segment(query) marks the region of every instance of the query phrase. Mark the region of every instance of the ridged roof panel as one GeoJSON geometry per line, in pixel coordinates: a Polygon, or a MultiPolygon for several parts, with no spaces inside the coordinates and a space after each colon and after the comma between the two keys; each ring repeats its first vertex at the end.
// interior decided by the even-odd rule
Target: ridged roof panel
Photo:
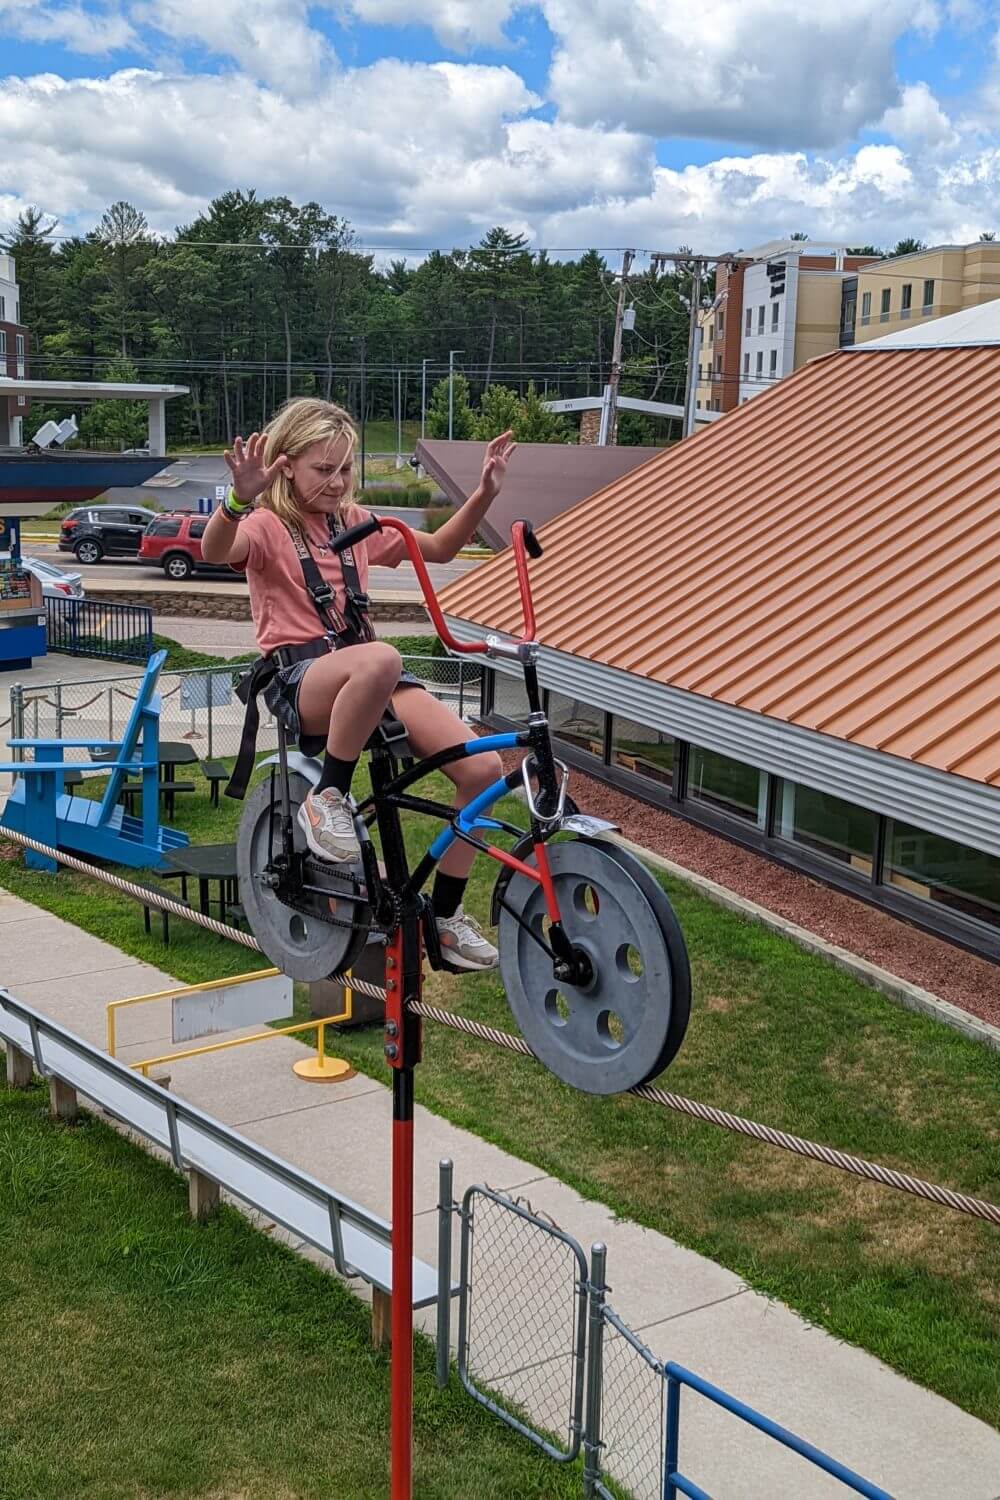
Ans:
{"type": "MultiPolygon", "coordinates": [[[[858,348],[818,359],[718,422],[581,503],[541,529],[546,556],[530,566],[541,642],[723,702],[1000,787],[1000,346],[931,349],[858,348]]],[[[446,588],[441,598],[448,614],[516,634],[521,623],[516,580],[508,552],[446,588]]]]}

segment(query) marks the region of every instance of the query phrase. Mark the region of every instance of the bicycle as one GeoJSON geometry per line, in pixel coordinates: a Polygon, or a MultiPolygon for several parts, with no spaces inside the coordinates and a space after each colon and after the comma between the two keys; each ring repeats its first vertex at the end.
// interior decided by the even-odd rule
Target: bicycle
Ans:
{"type": "Polygon", "coordinates": [[[387,982],[386,1057],[392,1066],[406,1068],[419,1058],[419,1027],[406,1027],[406,998],[420,995],[421,944],[433,969],[446,968],[424,886],[454,839],[460,838],[500,866],[492,897],[492,921],[498,928],[500,975],[514,1019],[537,1058],[565,1083],[592,1094],[619,1093],[653,1078],[673,1060],[684,1038],[690,1011],[690,970],[683,935],[667,896],[638,859],[606,838],[615,825],[580,813],[568,795],[569,768],[554,756],[538,683],[536,631],[526,556],[541,557],[541,547],[528,522],[514,523],[512,543],[523,612],[523,637],[463,643],[455,639],[445,621],[412,531],[396,518],[372,518],[338,535],[333,550],[354,545],[383,526],[400,531],[440,640],[454,652],[515,660],[522,667],[529,711],[524,729],[478,737],[414,763],[401,724],[387,717],[369,741],[371,793],[354,808],[361,858],[346,867],[317,860],[307,849],[295,814],[320,772],[319,762],[289,748],[279,721],[277,754],[264,762],[271,774],[251,792],[241,819],[237,852],[241,900],[252,930],[269,960],[295,980],[316,980],[350,970],[372,933],[385,936],[388,968],[401,971],[387,982]],[[481,752],[526,750],[522,763],[460,810],[409,791],[417,781],[455,759],[481,752]],[[445,824],[411,872],[399,817],[405,810],[431,815],[445,824]],[[522,794],[529,817],[527,829],[494,815],[495,803],[512,791],[522,794]],[[510,850],[479,836],[492,831],[513,838],[510,850]],[[381,861],[371,831],[379,834],[381,861]]]}

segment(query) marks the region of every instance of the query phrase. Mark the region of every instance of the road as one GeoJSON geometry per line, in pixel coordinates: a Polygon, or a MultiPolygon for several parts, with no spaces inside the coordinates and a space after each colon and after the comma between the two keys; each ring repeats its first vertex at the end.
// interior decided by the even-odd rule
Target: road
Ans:
{"type": "MultiPolygon", "coordinates": [[[[99,576],[103,582],[111,576],[125,585],[138,580],[168,584],[160,569],[128,559],[106,559],[91,568],[78,564],[71,553],[60,552],[56,544],[37,542],[25,537],[23,550],[30,556],[35,556],[61,567],[81,573],[86,592],[88,577],[99,576]]],[[[419,595],[419,586],[412,565],[406,562],[395,569],[375,568],[370,570],[369,583],[370,589],[419,595]]],[[[483,560],[479,558],[457,558],[450,563],[429,565],[429,572],[435,587],[439,589],[461,577],[483,560]]],[[[243,581],[224,574],[201,573],[198,577],[240,587],[243,581]]]]}

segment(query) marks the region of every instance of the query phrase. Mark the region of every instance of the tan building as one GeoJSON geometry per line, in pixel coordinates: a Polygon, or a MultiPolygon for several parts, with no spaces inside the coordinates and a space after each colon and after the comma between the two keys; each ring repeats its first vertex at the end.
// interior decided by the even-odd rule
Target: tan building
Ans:
{"type": "Polygon", "coordinates": [[[854,339],[859,344],[910,327],[914,321],[943,317],[1000,297],[1000,243],[979,242],[964,246],[943,245],[878,262],[859,271],[854,339]]]}

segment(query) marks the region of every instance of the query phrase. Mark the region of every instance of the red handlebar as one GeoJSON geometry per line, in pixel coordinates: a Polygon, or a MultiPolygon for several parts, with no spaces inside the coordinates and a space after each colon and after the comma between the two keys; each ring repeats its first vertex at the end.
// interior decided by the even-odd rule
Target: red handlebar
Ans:
{"type": "MultiPolygon", "coordinates": [[[[484,653],[488,649],[485,642],[461,643],[454,638],[443,616],[422,554],[413,531],[407,524],[394,517],[378,517],[381,527],[395,530],[399,532],[418,579],[432,621],[442,642],[452,650],[461,653],[484,653]]],[[[512,541],[524,622],[523,642],[535,639],[536,627],[528,575],[524,539],[524,522],[517,521],[512,528],[512,541]]]]}

